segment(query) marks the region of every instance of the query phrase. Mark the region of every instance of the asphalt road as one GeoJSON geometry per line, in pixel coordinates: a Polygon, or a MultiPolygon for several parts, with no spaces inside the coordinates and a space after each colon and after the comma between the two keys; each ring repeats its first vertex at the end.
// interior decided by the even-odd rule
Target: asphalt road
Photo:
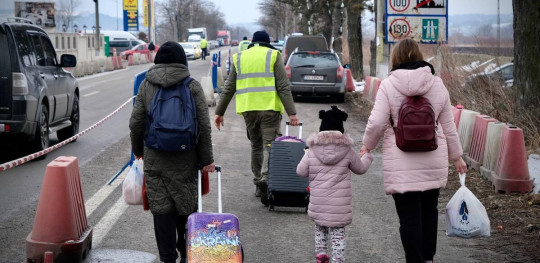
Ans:
{"type": "MultiPolygon", "coordinates": [[[[130,152],[128,121],[132,106],[128,106],[117,115],[77,141],[49,154],[46,160],[32,162],[10,170],[0,173],[0,245],[0,262],[23,262],[25,258],[25,238],[31,230],[46,164],[59,155],[78,156],[89,225],[93,227],[93,248],[86,262],[159,262],[151,213],[143,211],[141,206],[126,206],[121,196],[121,178],[108,187],[104,184],[129,160],[130,152]]],[[[245,252],[245,262],[314,262],[314,225],[303,209],[278,207],[272,213],[255,197],[250,168],[250,151],[243,118],[235,113],[233,102],[225,115],[225,126],[220,132],[213,126],[212,134],[215,162],[223,167],[223,211],[237,215],[240,221],[241,239],[245,252]]],[[[405,262],[398,231],[399,225],[392,198],[383,194],[381,156],[375,151],[375,161],[367,174],[353,176],[353,223],[346,228],[346,257],[348,262],[405,262]]],[[[81,129],[85,129],[111,112],[128,99],[132,93],[133,76],[151,65],[141,65],[125,70],[79,80],[81,89],[81,129]]],[[[487,251],[475,249],[476,241],[446,237],[444,231],[444,215],[440,215],[437,262],[478,262],[472,257],[504,261],[502,255],[487,251]]],[[[299,118],[304,124],[304,137],[319,130],[318,110],[327,109],[335,103],[326,99],[300,101],[296,104],[299,118]]],[[[352,104],[347,102],[338,105],[351,113],[344,127],[359,148],[365,124],[352,108],[352,104]]],[[[203,211],[217,212],[217,194],[216,177],[211,175],[211,191],[203,200],[203,211]]],[[[210,61],[190,61],[190,69],[194,78],[199,80],[208,74],[210,61]]],[[[210,107],[210,116],[213,120],[214,107],[210,107]]],[[[293,127],[290,133],[295,134],[297,130],[293,127]]],[[[282,125],[284,130],[285,116],[282,125]]]]}

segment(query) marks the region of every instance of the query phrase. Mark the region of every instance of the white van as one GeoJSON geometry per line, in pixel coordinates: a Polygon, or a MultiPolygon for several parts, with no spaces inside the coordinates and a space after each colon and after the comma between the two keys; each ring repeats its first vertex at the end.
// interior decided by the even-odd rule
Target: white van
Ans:
{"type": "Polygon", "coordinates": [[[124,51],[129,50],[138,45],[145,42],[136,38],[132,33],[124,31],[110,31],[104,30],[106,31],[99,31],[105,36],[109,36],[109,41],[110,51],[112,54],[114,48],[116,49],[116,53],[119,54],[124,51]]]}

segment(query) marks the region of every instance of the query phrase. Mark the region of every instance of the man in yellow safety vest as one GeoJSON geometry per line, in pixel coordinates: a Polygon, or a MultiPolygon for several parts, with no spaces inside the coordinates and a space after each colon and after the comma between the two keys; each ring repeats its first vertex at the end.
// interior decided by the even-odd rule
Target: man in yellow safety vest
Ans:
{"type": "Polygon", "coordinates": [[[246,36],[244,36],[242,42],[241,40],[238,46],[238,51],[241,52],[248,49],[248,45],[249,46],[251,42],[249,40],[248,41],[246,36]]]}
{"type": "Polygon", "coordinates": [[[236,113],[243,115],[246,124],[247,136],[251,143],[251,168],[254,175],[254,183],[256,187],[256,196],[260,196],[263,204],[268,205],[266,190],[267,189],[269,144],[281,135],[280,126],[283,111],[287,112],[291,125],[295,127],[299,124],[288,78],[280,52],[270,45],[270,36],[264,31],[258,31],[253,34],[252,42],[244,52],[233,54],[233,66],[221,95],[221,99],[216,107],[215,114],[215,124],[218,130],[224,125],[224,114],[231,99],[236,92],[236,113]]]}
{"type": "Polygon", "coordinates": [[[208,54],[207,51],[208,53],[208,41],[204,38],[200,40],[200,45],[202,52],[202,60],[206,60],[205,59],[208,54]]]}

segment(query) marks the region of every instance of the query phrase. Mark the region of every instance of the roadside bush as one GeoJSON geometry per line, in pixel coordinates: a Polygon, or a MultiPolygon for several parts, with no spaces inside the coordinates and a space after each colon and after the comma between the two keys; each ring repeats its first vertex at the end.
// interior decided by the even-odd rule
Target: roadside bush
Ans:
{"type": "MultiPolygon", "coordinates": [[[[450,94],[450,97],[453,105],[461,104],[467,109],[477,111],[495,118],[500,121],[510,123],[522,129],[524,132],[526,147],[531,150],[537,149],[540,145],[540,122],[539,113],[540,105],[534,108],[524,109],[517,109],[516,86],[506,87],[500,81],[486,80],[476,81],[464,87],[466,77],[472,74],[483,72],[486,66],[468,72],[461,67],[465,65],[469,65],[475,61],[483,62],[493,58],[493,63],[497,63],[497,58],[493,56],[480,54],[453,54],[446,45],[441,45],[442,60],[441,69],[441,77],[450,94]]],[[[430,54],[436,54],[435,48],[423,46],[427,59],[430,54]]],[[[511,61],[512,57],[498,57],[498,65],[502,65],[511,61]]],[[[436,67],[438,61],[434,60],[430,62],[436,67]]]]}

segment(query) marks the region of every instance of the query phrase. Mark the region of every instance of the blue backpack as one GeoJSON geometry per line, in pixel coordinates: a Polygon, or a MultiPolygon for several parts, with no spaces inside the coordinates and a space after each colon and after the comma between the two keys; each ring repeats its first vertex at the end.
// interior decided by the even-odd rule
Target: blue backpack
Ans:
{"type": "Polygon", "coordinates": [[[189,151],[195,148],[198,130],[197,123],[196,107],[194,99],[188,86],[193,79],[188,76],[174,88],[159,88],[154,97],[147,113],[147,119],[145,137],[145,144],[147,148],[163,151],[178,152],[189,151]]]}

